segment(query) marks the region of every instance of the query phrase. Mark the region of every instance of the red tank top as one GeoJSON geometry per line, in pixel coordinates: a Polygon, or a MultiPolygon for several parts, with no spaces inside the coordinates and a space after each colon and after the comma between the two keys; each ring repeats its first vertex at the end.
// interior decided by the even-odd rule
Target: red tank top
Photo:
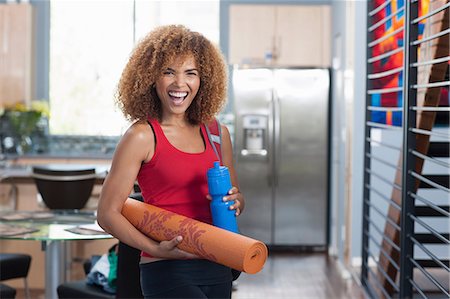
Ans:
{"type": "MultiPolygon", "coordinates": [[[[155,120],[149,120],[155,135],[155,143],[156,143],[154,155],[150,161],[142,165],[137,177],[138,183],[142,193],[145,202],[190,218],[211,224],[212,222],[211,214],[209,205],[210,201],[205,198],[208,193],[207,178],[206,174],[208,169],[213,166],[213,162],[218,160],[212,147],[207,137],[205,126],[201,124],[201,132],[205,145],[205,151],[198,153],[187,153],[177,149],[172,145],[166,137],[159,123],[155,120]]],[[[150,256],[144,252],[143,256],[150,256]]]]}

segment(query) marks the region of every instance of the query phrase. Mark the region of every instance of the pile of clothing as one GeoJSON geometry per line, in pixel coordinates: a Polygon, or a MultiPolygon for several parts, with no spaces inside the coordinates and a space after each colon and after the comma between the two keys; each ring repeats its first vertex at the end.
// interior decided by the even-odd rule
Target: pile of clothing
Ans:
{"type": "Polygon", "coordinates": [[[118,254],[117,254],[118,244],[113,245],[108,251],[108,252],[99,257],[97,256],[92,257],[92,262],[91,260],[93,266],[87,276],[86,280],[87,284],[94,285],[102,287],[104,291],[112,294],[116,293],[117,267],[118,254]]]}

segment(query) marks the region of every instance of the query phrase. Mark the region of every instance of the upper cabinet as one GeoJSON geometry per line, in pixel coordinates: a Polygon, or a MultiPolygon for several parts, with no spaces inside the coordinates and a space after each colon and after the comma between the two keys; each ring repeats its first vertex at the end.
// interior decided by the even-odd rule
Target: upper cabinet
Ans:
{"type": "Polygon", "coordinates": [[[330,7],[325,5],[230,5],[229,64],[268,64],[280,66],[323,67],[329,67],[331,59],[331,34],[331,16],[330,7]]]}
{"type": "Polygon", "coordinates": [[[32,5],[24,3],[0,4],[0,107],[18,102],[26,102],[31,100],[32,94],[33,63],[32,59],[33,37],[32,24],[33,16],[32,5]]]}

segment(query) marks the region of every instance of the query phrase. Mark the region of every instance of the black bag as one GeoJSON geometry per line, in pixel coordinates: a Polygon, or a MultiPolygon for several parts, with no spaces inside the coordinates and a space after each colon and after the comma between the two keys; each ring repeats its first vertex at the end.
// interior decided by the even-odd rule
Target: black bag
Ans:
{"type": "Polygon", "coordinates": [[[241,274],[243,272],[233,269],[231,269],[233,281],[237,280],[241,274]]]}

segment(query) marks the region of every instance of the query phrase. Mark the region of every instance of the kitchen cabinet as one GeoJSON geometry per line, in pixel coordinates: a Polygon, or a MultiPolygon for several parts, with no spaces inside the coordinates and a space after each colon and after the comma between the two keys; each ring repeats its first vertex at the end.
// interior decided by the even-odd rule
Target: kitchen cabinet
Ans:
{"type": "Polygon", "coordinates": [[[26,102],[31,100],[32,96],[32,86],[33,62],[32,58],[33,38],[33,14],[32,5],[25,3],[0,4],[0,106],[11,104],[18,102],[26,102]]]}
{"type": "Polygon", "coordinates": [[[229,39],[229,64],[247,64],[258,65],[271,64],[279,66],[324,67],[329,67],[331,59],[331,34],[331,16],[330,7],[326,5],[243,5],[238,4],[230,6],[229,39]]]}

